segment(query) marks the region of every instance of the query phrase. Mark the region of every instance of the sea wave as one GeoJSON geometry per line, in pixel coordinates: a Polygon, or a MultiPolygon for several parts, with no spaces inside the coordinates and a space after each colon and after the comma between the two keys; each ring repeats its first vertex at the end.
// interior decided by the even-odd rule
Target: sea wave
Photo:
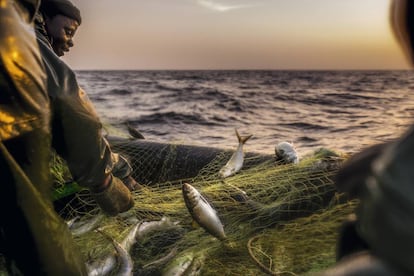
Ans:
{"type": "Polygon", "coordinates": [[[255,139],[248,142],[248,149],[256,151],[267,151],[274,148],[275,143],[283,140],[293,142],[298,150],[308,151],[318,147],[326,147],[342,150],[356,150],[373,142],[390,140],[401,134],[414,118],[414,94],[409,89],[414,86],[414,75],[407,71],[247,71],[78,71],[79,81],[93,101],[101,117],[116,125],[120,125],[127,120],[145,128],[147,139],[159,141],[168,138],[174,140],[194,142],[220,147],[234,145],[234,127],[246,133],[254,133],[255,139]]]}

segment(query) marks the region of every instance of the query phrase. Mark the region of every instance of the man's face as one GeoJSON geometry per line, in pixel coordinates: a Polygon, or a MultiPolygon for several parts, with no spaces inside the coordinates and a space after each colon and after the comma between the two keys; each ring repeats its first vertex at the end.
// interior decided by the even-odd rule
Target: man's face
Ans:
{"type": "Polygon", "coordinates": [[[79,25],[77,21],[63,15],[57,15],[52,18],[45,17],[45,21],[46,25],[46,30],[51,40],[52,47],[55,53],[59,56],[63,56],[64,52],[68,52],[72,46],[74,46],[72,39],[74,36],[79,25]]]}

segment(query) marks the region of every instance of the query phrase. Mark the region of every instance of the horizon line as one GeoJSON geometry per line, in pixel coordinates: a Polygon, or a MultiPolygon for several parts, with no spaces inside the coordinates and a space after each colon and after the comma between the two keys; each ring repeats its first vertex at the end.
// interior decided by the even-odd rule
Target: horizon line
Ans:
{"type": "Polygon", "coordinates": [[[348,68],[342,69],[307,69],[303,68],[299,69],[230,69],[174,69],[122,69],[116,68],[112,69],[110,68],[104,69],[71,69],[77,71],[410,71],[414,70],[413,68],[392,68],[388,69],[384,68],[364,68],[346,69],[348,68]]]}

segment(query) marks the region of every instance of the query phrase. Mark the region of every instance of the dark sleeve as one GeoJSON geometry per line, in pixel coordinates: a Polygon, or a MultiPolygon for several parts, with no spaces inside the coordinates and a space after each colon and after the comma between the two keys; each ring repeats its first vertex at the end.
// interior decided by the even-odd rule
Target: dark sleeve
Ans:
{"type": "Polygon", "coordinates": [[[373,174],[366,180],[364,188],[360,195],[361,203],[357,213],[359,220],[359,224],[358,229],[360,234],[377,254],[391,263],[414,274],[414,246],[414,180],[414,129],[412,126],[400,139],[389,145],[378,159],[373,162],[373,174]]]}
{"type": "Polygon", "coordinates": [[[111,172],[113,167],[112,154],[109,145],[102,135],[102,125],[91,103],[86,94],[79,86],[74,72],[58,57],[44,40],[38,39],[43,59],[45,63],[48,77],[48,92],[51,100],[52,114],[52,124],[53,144],[56,150],[67,162],[73,177],[80,185],[85,186],[92,189],[100,186],[111,172]]]}

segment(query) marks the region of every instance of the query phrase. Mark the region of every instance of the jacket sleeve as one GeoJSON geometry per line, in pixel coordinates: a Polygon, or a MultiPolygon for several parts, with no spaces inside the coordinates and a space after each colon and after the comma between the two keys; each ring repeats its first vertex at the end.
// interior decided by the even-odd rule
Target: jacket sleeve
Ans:
{"type": "Polygon", "coordinates": [[[108,143],[102,135],[102,125],[96,113],[92,104],[83,90],[79,86],[75,74],[53,51],[44,39],[38,38],[40,48],[45,65],[48,78],[48,92],[51,100],[52,114],[52,126],[53,144],[56,150],[66,161],[74,179],[79,184],[93,190],[100,187],[113,168],[112,152],[108,143]]]}
{"type": "MultiPolygon", "coordinates": [[[[0,135],[0,141],[4,141],[21,135],[29,132],[35,129],[42,128],[46,133],[49,122],[49,99],[46,92],[45,85],[46,78],[42,61],[37,45],[33,30],[29,27],[31,23],[31,16],[22,16],[27,21],[19,20],[20,14],[23,14],[23,8],[17,3],[7,3],[4,0],[2,7],[0,34],[0,135]],[[7,7],[13,5],[14,9],[7,7]]],[[[35,3],[25,3],[27,7],[36,7],[35,3]]]]}
{"type": "Polygon", "coordinates": [[[414,127],[411,127],[400,139],[389,145],[378,159],[373,162],[373,174],[366,179],[364,187],[360,196],[361,200],[361,204],[358,210],[359,222],[359,231],[361,235],[379,256],[381,256],[390,262],[414,274],[414,265],[412,261],[414,258],[414,217],[413,219],[414,210],[414,127]]]}

